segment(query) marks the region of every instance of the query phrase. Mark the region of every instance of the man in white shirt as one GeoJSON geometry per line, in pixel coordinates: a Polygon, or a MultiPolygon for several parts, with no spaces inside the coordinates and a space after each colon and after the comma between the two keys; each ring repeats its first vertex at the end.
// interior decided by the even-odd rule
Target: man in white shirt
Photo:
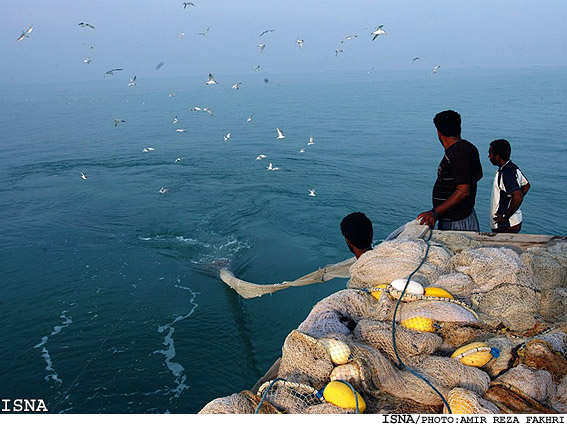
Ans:
{"type": "Polygon", "coordinates": [[[490,219],[491,228],[493,232],[516,233],[520,231],[522,223],[522,211],[519,209],[524,197],[530,188],[530,184],[519,168],[510,160],[511,148],[509,142],[503,139],[491,141],[489,149],[489,159],[493,165],[498,166],[498,170],[495,175],[491,200],[490,219]]]}

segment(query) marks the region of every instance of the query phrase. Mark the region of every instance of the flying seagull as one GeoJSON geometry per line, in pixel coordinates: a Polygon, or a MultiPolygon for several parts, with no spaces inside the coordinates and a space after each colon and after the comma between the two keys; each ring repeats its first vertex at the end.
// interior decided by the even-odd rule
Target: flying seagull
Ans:
{"type": "Polygon", "coordinates": [[[274,171],[279,170],[279,167],[273,167],[272,163],[270,162],[268,167],[266,168],[269,170],[274,171]]]}
{"type": "Polygon", "coordinates": [[[81,172],[81,175],[82,179],[86,180],[87,178],[83,172],[81,172]]]}
{"type": "Polygon", "coordinates": [[[156,66],[156,70],[158,70],[166,63],[162,61],[163,62],[158,63],[156,66]]]}
{"type": "Polygon", "coordinates": [[[201,108],[199,107],[194,107],[189,110],[191,111],[201,111],[201,108]]]}
{"type": "Polygon", "coordinates": [[[106,72],[105,75],[113,75],[114,73],[115,72],[124,70],[120,68],[114,68],[116,69],[112,69],[106,72]]]}
{"type": "Polygon", "coordinates": [[[414,57],[412,60],[412,65],[414,65],[415,61],[422,59],[422,57],[417,56],[419,57],[414,57]]]}
{"type": "Polygon", "coordinates": [[[297,39],[296,42],[296,44],[297,42],[300,48],[300,50],[302,49],[302,45],[304,42],[304,40],[302,39],[297,39]]]}
{"type": "Polygon", "coordinates": [[[335,52],[335,56],[337,57],[339,53],[343,53],[343,50],[341,49],[336,49],[335,52]]]}
{"type": "Polygon", "coordinates": [[[183,133],[187,131],[184,129],[176,129],[176,132],[183,133]]]}
{"type": "Polygon", "coordinates": [[[189,6],[195,6],[194,3],[190,2],[183,2],[184,9],[188,8],[186,7],[189,6]]]}
{"type": "Polygon", "coordinates": [[[161,187],[159,191],[159,193],[164,194],[169,191],[169,189],[162,187],[161,187]]]}
{"type": "Polygon", "coordinates": [[[250,116],[247,118],[247,122],[253,121],[252,120],[252,116],[250,116]]]}
{"type": "Polygon", "coordinates": [[[386,34],[387,33],[383,30],[382,29],[383,25],[381,25],[377,27],[374,32],[371,33],[371,35],[375,35],[374,36],[372,40],[373,42],[379,35],[384,34],[386,34]]]}
{"type": "Polygon", "coordinates": [[[174,163],[180,162],[182,159],[179,157],[177,157],[174,161],[174,163]]]}
{"type": "Polygon", "coordinates": [[[227,133],[223,138],[226,143],[230,138],[231,137],[231,133],[227,133]]]}
{"type": "Polygon", "coordinates": [[[206,83],[204,84],[208,85],[217,84],[217,81],[215,81],[213,75],[210,73],[208,77],[208,79],[206,83]]]}
{"type": "Polygon", "coordinates": [[[261,52],[261,54],[264,50],[266,46],[266,45],[262,43],[263,44],[258,44],[259,49],[260,47],[261,52]]]}
{"type": "Polygon", "coordinates": [[[122,122],[122,123],[126,122],[125,120],[121,119],[114,119],[114,123],[115,121],[114,125],[115,127],[119,125],[118,124],[122,122]]]}
{"type": "Polygon", "coordinates": [[[277,135],[277,139],[284,139],[285,137],[284,133],[278,128],[276,128],[278,136],[277,135]]]}
{"type": "Polygon", "coordinates": [[[184,32],[180,32],[178,36],[179,40],[180,39],[184,36],[185,36],[185,33],[184,32]]]}
{"type": "Polygon", "coordinates": [[[32,32],[33,28],[33,26],[30,26],[27,30],[23,31],[19,38],[18,37],[17,41],[20,41],[24,39],[24,38],[28,38],[30,33],[32,32]]]}
{"type": "Polygon", "coordinates": [[[129,83],[128,86],[134,86],[136,85],[135,80],[136,82],[136,76],[132,77],[134,78],[131,78],[129,83]]]}
{"type": "Polygon", "coordinates": [[[301,148],[299,152],[300,153],[305,153],[305,149],[303,148],[301,148]]]}
{"type": "Polygon", "coordinates": [[[341,44],[344,43],[344,42],[349,40],[353,37],[358,37],[357,35],[353,34],[351,35],[346,36],[348,37],[345,37],[345,39],[341,40],[340,44],[341,42],[341,44]]]}
{"type": "Polygon", "coordinates": [[[268,30],[264,30],[259,36],[260,37],[265,34],[269,32],[273,32],[275,30],[271,29],[266,29],[268,30]]]}
{"type": "Polygon", "coordinates": [[[312,145],[314,144],[314,140],[312,135],[311,135],[309,140],[308,145],[312,145]]]}
{"type": "Polygon", "coordinates": [[[154,151],[154,148],[150,147],[147,147],[143,149],[143,152],[147,152],[154,151]]]}
{"type": "Polygon", "coordinates": [[[200,34],[198,35],[207,36],[208,36],[208,33],[210,29],[210,27],[208,27],[205,32],[198,33],[200,34]]]}
{"type": "Polygon", "coordinates": [[[86,58],[83,62],[87,64],[90,64],[92,62],[90,58],[86,58]]]}
{"type": "Polygon", "coordinates": [[[94,29],[96,28],[92,25],[88,23],[80,22],[78,25],[82,27],[88,27],[94,29]]]}
{"type": "Polygon", "coordinates": [[[315,197],[315,189],[310,189],[309,192],[309,196],[315,197]]]}
{"type": "Polygon", "coordinates": [[[231,86],[233,87],[231,88],[238,90],[240,85],[242,82],[240,82],[231,86]]]}
{"type": "Polygon", "coordinates": [[[213,112],[212,111],[209,107],[206,107],[202,110],[205,111],[210,115],[213,116],[213,112]]]}
{"type": "Polygon", "coordinates": [[[260,65],[259,65],[255,67],[255,71],[259,71],[260,67],[260,65]]]}
{"type": "Polygon", "coordinates": [[[257,156],[256,159],[256,160],[260,160],[265,158],[268,156],[261,154],[257,156]]]}
{"type": "Polygon", "coordinates": [[[173,120],[173,124],[175,124],[179,122],[178,118],[176,115],[173,120]]]}
{"type": "Polygon", "coordinates": [[[437,65],[433,68],[432,73],[432,74],[436,74],[438,70],[441,66],[442,65],[437,65]]]}
{"type": "Polygon", "coordinates": [[[169,94],[168,97],[176,97],[176,93],[173,93],[173,92],[169,94]]]}

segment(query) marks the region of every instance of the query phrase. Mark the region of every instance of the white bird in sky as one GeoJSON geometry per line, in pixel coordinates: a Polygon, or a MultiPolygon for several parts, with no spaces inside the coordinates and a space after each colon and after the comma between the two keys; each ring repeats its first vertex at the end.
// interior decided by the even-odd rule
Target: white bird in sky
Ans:
{"type": "Polygon", "coordinates": [[[87,178],[87,177],[82,171],[81,174],[82,179],[86,180],[87,178]]]}
{"type": "Polygon", "coordinates": [[[201,111],[201,108],[199,107],[194,107],[189,111],[201,111]]]}
{"type": "Polygon", "coordinates": [[[414,57],[412,60],[412,65],[414,65],[415,61],[422,59],[422,57],[417,56],[419,57],[414,57]]]}
{"type": "Polygon", "coordinates": [[[173,122],[173,124],[177,124],[179,121],[177,116],[175,116],[173,122]]]}
{"type": "Polygon", "coordinates": [[[78,25],[82,27],[88,27],[94,29],[96,28],[92,25],[88,23],[80,22],[78,25]]]}
{"type": "Polygon", "coordinates": [[[261,154],[257,156],[256,159],[256,160],[260,160],[265,158],[268,156],[261,154]]]}
{"type": "Polygon", "coordinates": [[[343,50],[341,49],[336,49],[335,52],[335,56],[337,57],[339,53],[343,53],[343,50]]]}
{"type": "Polygon", "coordinates": [[[314,144],[314,140],[312,135],[311,134],[309,140],[308,145],[312,145],[314,144]]]}
{"type": "Polygon", "coordinates": [[[351,35],[349,35],[342,40],[341,41],[340,43],[342,44],[343,43],[346,41],[347,41],[354,37],[358,37],[357,35],[353,34],[351,35]]]}
{"type": "Polygon", "coordinates": [[[296,42],[296,44],[297,42],[300,48],[301,51],[302,48],[302,44],[303,46],[304,40],[302,39],[297,39],[296,42]]]}
{"type": "Polygon", "coordinates": [[[223,137],[225,142],[226,142],[230,139],[231,135],[231,133],[228,133],[223,137]]]}
{"type": "Polygon", "coordinates": [[[202,110],[205,111],[211,116],[213,116],[213,113],[211,109],[207,107],[206,107],[202,110]]]}
{"type": "Polygon", "coordinates": [[[182,133],[186,132],[186,130],[182,128],[178,129],[176,129],[176,132],[182,133]]]}
{"type": "Polygon", "coordinates": [[[129,83],[128,86],[134,86],[136,85],[135,80],[136,82],[136,76],[132,77],[134,78],[131,78],[129,83]]]}
{"type": "Polygon", "coordinates": [[[184,9],[188,8],[186,7],[189,6],[195,6],[194,3],[190,2],[183,2],[184,9]]]}
{"type": "Polygon", "coordinates": [[[387,33],[383,30],[382,29],[383,25],[380,25],[370,34],[375,36],[373,37],[372,41],[374,41],[379,35],[383,34],[385,34],[387,33]]]}
{"type": "Polygon", "coordinates": [[[272,163],[270,162],[268,167],[267,168],[268,170],[273,171],[279,170],[279,167],[273,167],[272,163]]]}
{"type": "Polygon", "coordinates": [[[304,147],[303,149],[302,147],[299,151],[299,153],[304,153],[305,151],[304,147]]]}
{"type": "Polygon", "coordinates": [[[206,32],[202,32],[198,34],[200,35],[205,36],[208,36],[208,33],[210,29],[210,27],[209,27],[204,31],[206,32]]]}
{"type": "Polygon", "coordinates": [[[265,34],[269,32],[273,32],[275,30],[271,29],[266,29],[268,30],[264,30],[259,36],[260,37],[265,34]]]}
{"type": "Polygon", "coordinates": [[[232,88],[238,90],[240,85],[243,83],[241,82],[238,83],[233,85],[232,84],[232,88]]]}
{"type": "Polygon", "coordinates": [[[114,123],[115,121],[114,125],[115,127],[119,125],[118,124],[122,122],[126,122],[125,120],[121,119],[114,119],[114,123]]]}
{"type": "Polygon", "coordinates": [[[278,136],[277,135],[277,139],[284,139],[285,137],[284,133],[278,128],[276,128],[278,136]]]}
{"type": "Polygon", "coordinates": [[[432,73],[433,74],[437,73],[438,69],[442,66],[441,65],[437,65],[433,68],[432,73]]]}
{"type": "Polygon", "coordinates": [[[170,97],[176,97],[176,93],[171,93],[167,96],[170,97]]]}
{"type": "Polygon", "coordinates": [[[150,147],[147,147],[143,149],[143,152],[147,152],[154,151],[154,148],[150,147]]]}
{"type": "Polygon", "coordinates": [[[178,36],[179,40],[180,39],[184,36],[185,36],[185,33],[184,32],[180,32],[178,36]]]}
{"type": "Polygon", "coordinates": [[[250,116],[247,118],[247,122],[253,121],[252,120],[252,116],[250,116]]]}
{"type": "Polygon", "coordinates": [[[262,43],[263,44],[258,44],[259,49],[260,47],[261,52],[261,54],[264,50],[266,46],[266,45],[262,43]]]}
{"type": "Polygon", "coordinates": [[[216,82],[212,74],[210,72],[208,78],[208,79],[206,83],[204,84],[208,85],[217,84],[217,80],[216,82]]]}
{"type": "Polygon", "coordinates": [[[164,194],[169,191],[169,189],[162,187],[161,187],[159,191],[159,193],[164,194]]]}
{"type": "Polygon", "coordinates": [[[32,32],[33,28],[33,26],[30,26],[27,30],[23,31],[22,32],[20,36],[17,40],[18,41],[20,41],[24,39],[24,38],[28,38],[30,33],[32,32]]]}
{"type": "Polygon", "coordinates": [[[255,67],[255,71],[259,71],[260,67],[260,65],[258,65],[255,67]]]}
{"type": "Polygon", "coordinates": [[[87,64],[90,64],[92,62],[90,58],[85,58],[83,62],[87,64]]]}
{"type": "Polygon", "coordinates": [[[174,161],[174,163],[180,162],[182,159],[179,157],[177,157],[174,161]]]}
{"type": "Polygon", "coordinates": [[[309,192],[309,196],[315,197],[315,189],[310,189],[309,192]]]}

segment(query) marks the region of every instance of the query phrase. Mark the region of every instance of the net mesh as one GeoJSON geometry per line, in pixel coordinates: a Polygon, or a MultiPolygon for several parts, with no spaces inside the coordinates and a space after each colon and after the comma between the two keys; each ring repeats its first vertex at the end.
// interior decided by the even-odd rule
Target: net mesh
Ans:
{"type": "Polygon", "coordinates": [[[425,286],[435,286],[449,291],[455,298],[416,297],[398,304],[395,291],[387,286],[372,294],[371,289],[401,278],[406,279],[422,262],[428,243],[421,238],[398,238],[384,242],[361,256],[351,267],[347,289],[332,294],[317,303],[306,318],[285,339],[277,375],[284,380],[265,383],[254,396],[243,392],[211,401],[203,408],[202,413],[254,413],[257,409],[266,413],[355,413],[327,402],[318,395],[331,380],[345,380],[360,393],[367,406],[367,413],[425,412],[434,413],[448,412],[445,401],[453,413],[474,414],[503,412],[538,413],[565,412],[567,405],[567,316],[565,308],[567,292],[567,242],[519,250],[502,247],[487,247],[460,234],[434,234],[426,260],[411,279],[425,286]],[[492,350],[494,356],[483,366],[469,366],[450,356],[459,348],[472,342],[481,342],[492,350]],[[337,347],[329,344],[338,341],[343,344],[337,347]],[[392,332],[395,323],[395,346],[392,332]]]}

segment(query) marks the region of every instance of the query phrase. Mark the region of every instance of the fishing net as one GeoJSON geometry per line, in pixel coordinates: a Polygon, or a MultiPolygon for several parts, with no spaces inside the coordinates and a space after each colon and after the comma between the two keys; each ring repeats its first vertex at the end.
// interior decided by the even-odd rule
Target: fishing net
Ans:
{"type": "Polygon", "coordinates": [[[203,408],[202,413],[291,413],[344,414],[357,412],[354,408],[345,409],[325,400],[321,393],[331,381],[345,381],[359,393],[366,404],[366,413],[449,413],[477,414],[486,413],[541,413],[566,412],[567,406],[567,309],[567,242],[525,248],[491,247],[456,232],[434,232],[430,242],[423,236],[409,238],[402,233],[365,253],[355,263],[341,263],[338,269],[328,268],[335,274],[343,274],[348,267],[350,277],[346,289],[332,294],[318,302],[303,321],[285,339],[276,380],[264,383],[255,394],[242,392],[212,401],[203,408]],[[413,273],[411,279],[427,287],[442,288],[453,296],[404,295],[404,300],[398,302],[401,292],[389,285],[395,279],[407,279],[413,273]],[[458,358],[451,357],[457,349],[473,342],[490,351],[484,354],[486,360],[458,358]]]}

